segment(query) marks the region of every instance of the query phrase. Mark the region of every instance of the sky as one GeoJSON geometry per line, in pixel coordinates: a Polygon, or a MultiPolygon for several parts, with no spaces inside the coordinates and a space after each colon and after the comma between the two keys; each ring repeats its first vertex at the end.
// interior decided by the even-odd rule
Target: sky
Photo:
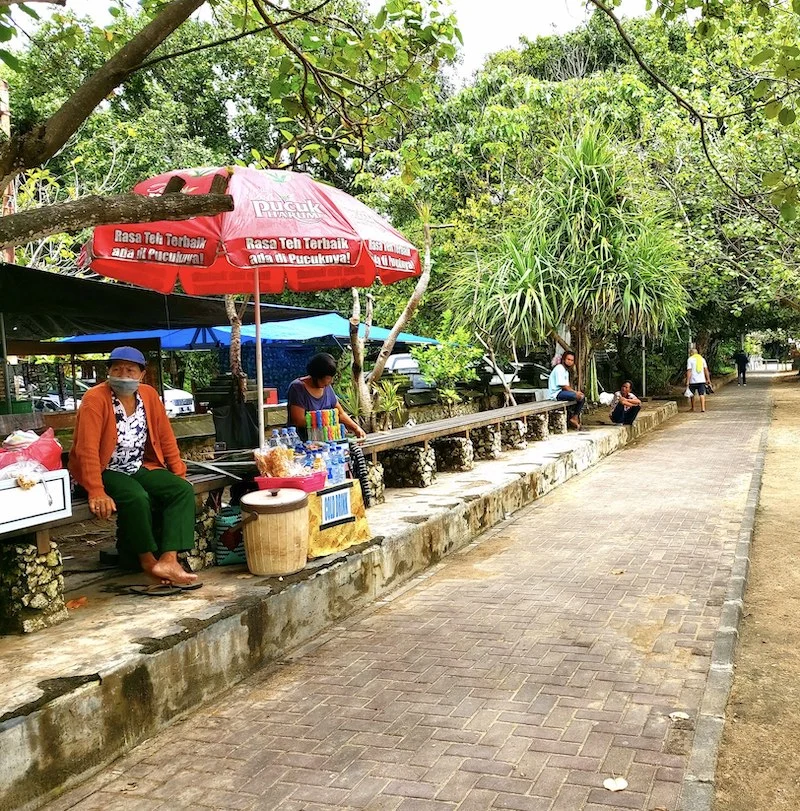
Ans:
{"type": "MultiPolygon", "coordinates": [[[[552,33],[563,33],[576,27],[588,17],[585,0],[488,0],[449,0],[456,14],[464,40],[463,61],[457,74],[463,79],[467,79],[479,68],[488,54],[516,44],[521,36],[529,38],[552,33]]],[[[100,22],[108,21],[108,0],[67,0],[67,8],[89,14],[100,22]]],[[[625,16],[636,16],[645,13],[645,0],[623,0],[618,12],[625,16]]],[[[370,6],[381,7],[383,0],[369,0],[370,6]]]]}

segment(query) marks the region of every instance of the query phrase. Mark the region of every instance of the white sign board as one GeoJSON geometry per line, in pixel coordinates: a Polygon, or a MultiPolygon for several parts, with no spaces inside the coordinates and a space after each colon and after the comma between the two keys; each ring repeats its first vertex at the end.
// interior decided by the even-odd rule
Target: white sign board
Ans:
{"type": "Polygon", "coordinates": [[[14,479],[0,480],[0,535],[17,532],[59,519],[70,517],[72,513],[69,473],[65,469],[41,474],[42,480],[30,489],[24,490],[17,486],[14,479]]]}

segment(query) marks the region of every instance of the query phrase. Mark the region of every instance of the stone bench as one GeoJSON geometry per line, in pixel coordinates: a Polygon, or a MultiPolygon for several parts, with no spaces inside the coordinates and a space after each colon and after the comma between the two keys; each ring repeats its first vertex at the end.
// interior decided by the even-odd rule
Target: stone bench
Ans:
{"type": "MultiPolygon", "coordinates": [[[[489,410],[376,433],[369,434],[362,443],[363,452],[371,457],[370,476],[373,492],[382,492],[384,485],[398,487],[428,487],[434,482],[437,470],[470,470],[474,459],[496,459],[503,449],[524,448],[528,439],[545,439],[549,433],[565,433],[567,429],[567,403],[560,401],[543,401],[489,410]],[[378,453],[382,454],[379,462],[378,453]]],[[[379,497],[374,500],[378,503],[383,499],[379,497]]]]}

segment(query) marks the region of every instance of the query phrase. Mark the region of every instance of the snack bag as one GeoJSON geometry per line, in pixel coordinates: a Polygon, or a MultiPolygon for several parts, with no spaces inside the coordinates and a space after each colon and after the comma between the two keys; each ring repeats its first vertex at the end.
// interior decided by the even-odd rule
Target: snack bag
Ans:
{"type": "MultiPolygon", "coordinates": [[[[52,428],[48,428],[45,432],[34,441],[19,449],[0,451],[0,469],[24,461],[38,462],[47,470],[58,470],[62,468],[61,457],[63,448],[56,438],[52,428]]],[[[13,433],[6,441],[12,440],[13,433]]]]}

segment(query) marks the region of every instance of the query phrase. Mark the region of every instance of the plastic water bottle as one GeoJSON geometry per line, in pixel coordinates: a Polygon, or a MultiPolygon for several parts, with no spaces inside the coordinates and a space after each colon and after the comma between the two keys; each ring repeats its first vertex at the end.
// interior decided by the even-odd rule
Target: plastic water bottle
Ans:
{"type": "Polygon", "coordinates": [[[332,466],[330,450],[328,444],[323,444],[321,450],[321,454],[325,467],[327,471],[327,482],[328,484],[332,483],[332,466]]]}
{"type": "Polygon", "coordinates": [[[289,439],[291,443],[291,446],[297,450],[303,445],[302,441],[299,436],[295,427],[291,426],[288,430],[289,439]]]}
{"type": "Polygon", "coordinates": [[[290,438],[289,433],[287,428],[283,428],[280,432],[280,442],[283,447],[293,450],[294,446],[290,438]]]}
{"type": "Polygon", "coordinates": [[[270,448],[276,448],[281,446],[280,436],[278,429],[273,429],[270,439],[268,440],[268,444],[270,448]]]}

